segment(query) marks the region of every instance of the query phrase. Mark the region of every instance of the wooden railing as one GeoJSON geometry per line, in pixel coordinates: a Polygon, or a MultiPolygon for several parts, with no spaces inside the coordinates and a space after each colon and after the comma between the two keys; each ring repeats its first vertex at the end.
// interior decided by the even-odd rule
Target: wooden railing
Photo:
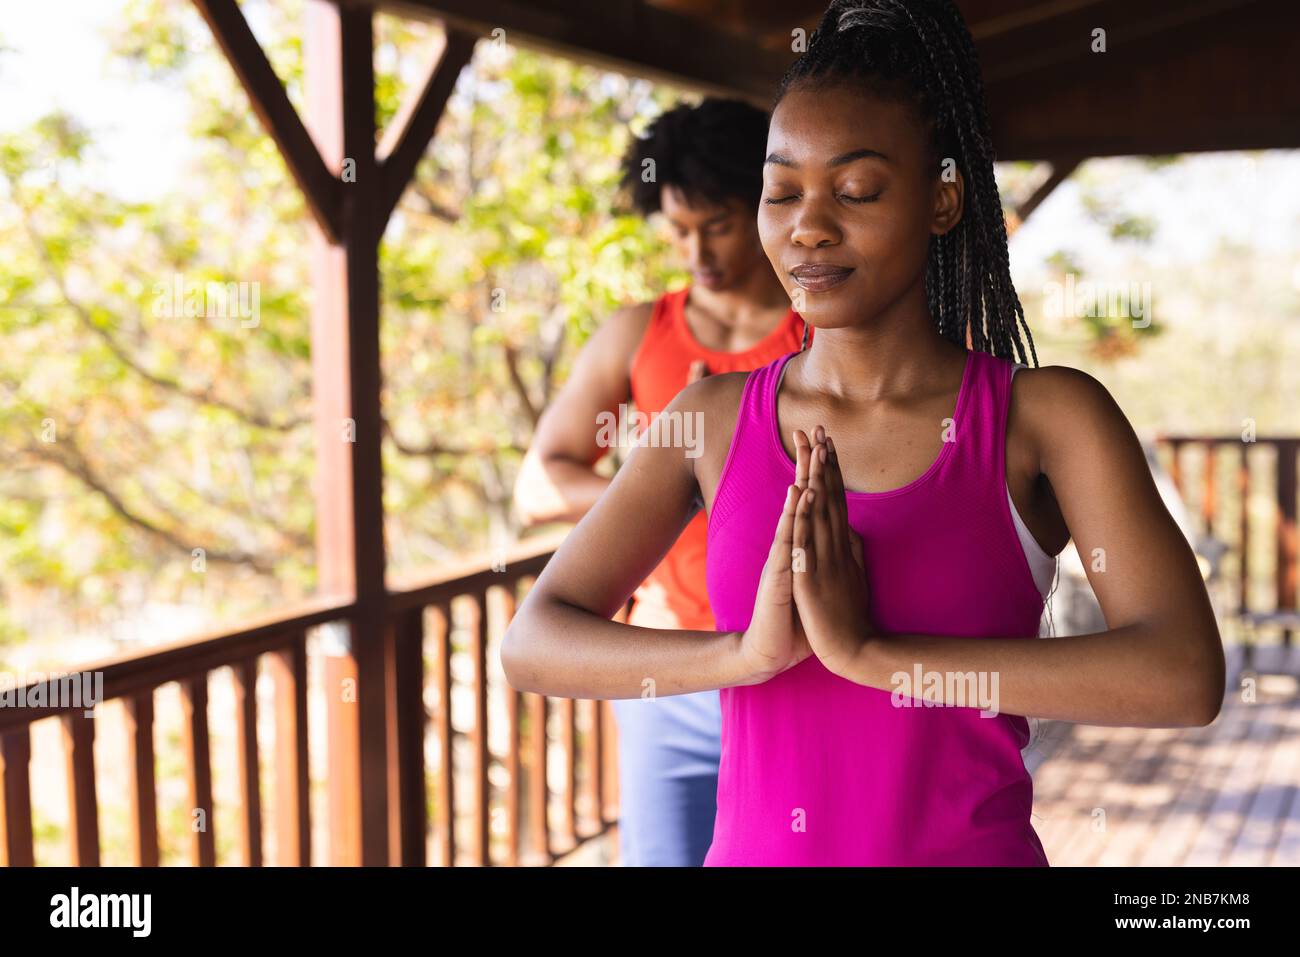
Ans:
{"type": "MultiPolygon", "coordinates": [[[[1252,544],[1261,533],[1272,539],[1275,553],[1273,607],[1268,611],[1296,611],[1300,565],[1297,529],[1297,453],[1300,449],[1299,437],[1259,437],[1247,442],[1240,436],[1160,435],[1156,445],[1166,457],[1169,474],[1189,508],[1198,511],[1201,530],[1224,542],[1235,563],[1237,615],[1245,616],[1262,610],[1252,596],[1252,544]],[[1251,501],[1266,495],[1270,501],[1266,517],[1269,525],[1261,530],[1252,520],[1251,501]],[[1272,463],[1271,483],[1267,481],[1267,491],[1260,490],[1253,472],[1267,468],[1272,463]],[[1222,517],[1226,513],[1236,527],[1226,530],[1222,517]],[[1231,477],[1224,483],[1225,472],[1231,477]]],[[[1289,644],[1290,632],[1284,629],[1283,637],[1289,644]]]]}
{"type": "MultiPolygon", "coordinates": [[[[607,702],[552,699],[496,685],[498,708],[489,706],[493,685],[489,665],[505,625],[559,542],[553,537],[512,549],[500,571],[478,561],[390,590],[387,668],[390,858],[393,863],[425,865],[427,841],[433,838],[435,864],[550,864],[582,843],[607,832],[617,817],[612,715],[607,702]],[[428,797],[424,745],[431,730],[440,756],[434,769],[432,834],[425,816],[428,797]],[[467,729],[453,726],[452,701],[458,687],[473,697],[473,717],[467,729]],[[507,746],[493,754],[490,735],[499,719],[505,723],[507,746]],[[456,652],[467,655],[470,674],[463,682],[452,673],[456,652]],[[548,769],[559,758],[558,788],[548,784],[548,769]],[[467,767],[458,762],[456,744],[469,743],[467,767]],[[433,662],[432,689],[426,688],[426,653],[433,662]],[[493,788],[494,764],[504,769],[504,783],[493,788]],[[463,813],[457,813],[466,792],[470,795],[463,813]],[[552,717],[558,733],[547,734],[552,717]]],[[[308,728],[308,632],[324,624],[350,621],[355,605],[322,598],[266,619],[78,671],[103,677],[97,704],[121,699],[126,712],[131,862],[146,867],[160,864],[154,727],[154,693],[169,683],[179,684],[183,713],[182,740],[190,809],[199,825],[186,836],[190,864],[216,865],[208,684],[212,671],[229,667],[234,678],[234,713],[225,717],[234,729],[241,864],[264,864],[262,789],[256,681],[263,662],[274,680],[274,808],[267,825],[275,830],[275,865],[306,865],[312,862],[308,728]]],[[[100,863],[99,800],[94,752],[98,715],[65,700],[54,706],[0,707],[0,865],[34,865],[31,724],[56,717],[62,723],[71,864],[96,865],[100,863]]],[[[26,701],[39,691],[49,703],[57,677],[24,686],[26,701]]],[[[348,742],[331,737],[329,748],[347,748],[348,742]]]]}

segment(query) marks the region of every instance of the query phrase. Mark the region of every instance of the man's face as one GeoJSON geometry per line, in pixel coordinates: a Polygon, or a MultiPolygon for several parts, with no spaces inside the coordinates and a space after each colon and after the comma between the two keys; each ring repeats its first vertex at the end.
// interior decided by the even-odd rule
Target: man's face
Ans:
{"type": "Polygon", "coordinates": [[[755,210],[738,198],[729,198],[721,205],[698,200],[692,207],[678,188],[669,184],[661,192],[661,207],[674,248],[692,274],[694,282],[713,291],[721,291],[736,286],[755,268],[770,269],[759,238],[755,210]]]}

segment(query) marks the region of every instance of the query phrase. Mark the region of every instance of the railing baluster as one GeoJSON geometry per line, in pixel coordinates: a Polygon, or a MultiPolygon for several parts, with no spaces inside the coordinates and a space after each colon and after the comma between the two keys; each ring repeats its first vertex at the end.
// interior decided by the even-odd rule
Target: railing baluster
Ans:
{"type": "Polygon", "coordinates": [[[451,691],[452,615],[450,603],[444,602],[434,607],[434,643],[436,650],[435,675],[438,703],[434,719],[441,760],[435,780],[436,798],[435,830],[439,840],[440,855],[439,866],[450,867],[454,865],[456,848],[454,775],[453,730],[451,719],[451,691]]]}
{"type": "Polygon", "coordinates": [[[194,866],[215,867],[215,837],[209,733],[207,707],[208,698],[207,671],[199,675],[180,682],[181,698],[184,717],[182,733],[186,764],[191,834],[191,862],[194,866]]]}
{"type": "Polygon", "coordinates": [[[1171,449],[1171,461],[1169,471],[1171,481],[1179,495],[1185,497],[1185,490],[1182,483],[1182,475],[1180,451],[1183,444],[1182,439],[1173,439],[1168,442],[1171,449]]]}
{"type": "MultiPolygon", "coordinates": [[[[505,763],[508,778],[506,800],[507,847],[505,863],[509,866],[518,866],[520,862],[521,836],[521,793],[520,718],[522,693],[507,685],[503,688],[506,701],[508,730],[508,745],[505,763]]],[[[502,629],[508,626],[515,613],[515,593],[513,584],[498,590],[502,629]]]]}
{"type": "Polygon", "coordinates": [[[472,595],[469,635],[470,639],[469,648],[472,667],[472,685],[474,693],[475,713],[471,734],[471,748],[473,756],[473,833],[477,863],[481,866],[490,866],[490,790],[488,778],[490,759],[488,734],[487,653],[487,632],[486,595],[483,590],[472,595]]]}
{"type": "Polygon", "coordinates": [[[618,786],[616,721],[611,700],[604,700],[599,703],[602,724],[603,758],[603,790],[602,823],[608,824],[617,821],[619,793],[618,786]]]}
{"type": "Polygon", "coordinates": [[[241,843],[245,866],[263,867],[262,822],[259,746],[257,732],[258,714],[256,695],[258,672],[258,658],[250,658],[236,664],[232,669],[234,678],[238,784],[243,803],[241,816],[241,843]]]}
{"type": "Polygon", "coordinates": [[[583,759],[586,770],[584,785],[586,803],[590,814],[591,828],[584,837],[600,832],[603,826],[603,730],[602,726],[600,700],[584,700],[584,708],[588,712],[589,730],[584,740],[583,759]]]}
{"type": "Polygon", "coordinates": [[[361,753],[358,692],[360,685],[357,660],[349,650],[357,634],[355,623],[347,626],[346,644],[342,646],[333,638],[322,643],[323,678],[325,691],[327,738],[327,778],[329,834],[329,862],[331,866],[360,866],[362,862],[361,819],[361,753]]]}
{"type": "Polygon", "coordinates": [[[97,799],[94,756],[95,716],[87,717],[80,708],[62,714],[63,742],[66,762],[71,850],[71,862],[73,866],[99,866],[100,861],[97,799]]]}
{"type": "MultiPolygon", "coordinates": [[[[1279,611],[1297,609],[1298,553],[1300,549],[1297,526],[1297,451],[1300,445],[1296,440],[1286,439],[1276,441],[1277,461],[1277,607],[1279,611]]],[[[1283,643],[1289,647],[1293,641],[1291,628],[1283,628],[1283,643]]]]}
{"type": "Polygon", "coordinates": [[[1204,460],[1202,517],[1205,533],[1213,535],[1217,504],[1217,478],[1216,474],[1217,462],[1217,444],[1213,441],[1208,441],[1203,445],[1205,455],[1204,460]]]}
{"type": "Polygon", "coordinates": [[[563,764],[562,789],[561,794],[563,814],[561,825],[562,846],[565,851],[577,845],[576,806],[576,712],[574,698],[560,698],[561,744],[563,764]]]}
{"type": "Polygon", "coordinates": [[[23,725],[0,734],[0,866],[32,867],[35,863],[34,856],[30,783],[30,726],[23,725]]]}
{"type": "Polygon", "coordinates": [[[548,761],[547,721],[548,715],[548,700],[545,695],[528,693],[530,771],[529,776],[529,802],[530,818],[529,829],[532,854],[538,864],[550,863],[551,858],[549,823],[549,793],[547,777],[548,761]]]}
{"type": "Polygon", "coordinates": [[[130,769],[128,788],[130,840],[136,866],[155,867],[159,865],[159,843],[158,839],[155,754],[153,737],[154,719],[154,705],[153,690],[124,698],[126,718],[128,763],[130,769]]]}
{"type": "Polygon", "coordinates": [[[404,866],[425,866],[427,833],[424,746],[426,714],[423,698],[424,671],[423,660],[423,625],[424,609],[418,607],[398,614],[385,633],[389,643],[386,659],[390,762],[389,791],[391,844],[390,862],[404,866]]]}
{"type": "Polygon", "coordinates": [[[1243,442],[1240,449],[1240,458],[1238,468],[1238,489],[1240,508],[1240,543],[1239,566],[1240,588],[1240,612],[1244,614],[1250,611],[1249,579],[1249,568],[1250,516],[1249,512],[1250,490],[1249,454],[1250,444],[1243,442]]]}
{"type": "Polygon", "coordinates": [[[307,662],[305,633],[299,633],[283,648],[272,652],[267,656],[275,687],[276,709],[275,732],[276,796],[276,835],[277,861],[282,866],[309,866],[311,861],[307,708],[307,662]]]}

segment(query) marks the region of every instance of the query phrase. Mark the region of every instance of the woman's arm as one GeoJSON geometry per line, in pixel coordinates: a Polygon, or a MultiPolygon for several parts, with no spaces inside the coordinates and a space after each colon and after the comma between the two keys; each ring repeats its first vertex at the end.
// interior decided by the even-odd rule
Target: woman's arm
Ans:
{"type": "MultiPolygon", "coordinates": [[[[610,621],[641,581],[655,568],[700,506],[695,468],[701,458],[687,456],[687,449],[646,444],[635,447],[604,493],[563,542],[516,613],[504,637],[501,655],[507,680],[515,689],[565,697],[594,699],[673,695],[748,683],[753,676],[741,653],[741,633],[643,628],[610,621]]],[[[681,391],[656,422],[670,422],[669,415],[701,416],[706,455],[725,454],[733,427],[738,391],[734,374],[704,380],[681,391]],[[731,392],[731,416],[708,414],[711,405],[731,392]]]]}
{"type": "Polygon", "coordinates": [[[1016,414],[1022,416],[1110,628],[1098,633],[1039,641],[997,637],[975,641],[951,636],[905,635],[865,637],[841,675],[864,685],[893,691],[892,675],[919,667],[923,672],[997,674],[998,711],[1105,726],[1172,727],[1209,725],[1219,713],[1225,692],[1225,662],[1218,627],[1193,552],[1162,502],[1135,432],[1105,387],[1084,372],[1064,367],[1024,370],[1016,414]]]}
{"type": "Polygon", "coordinates": [[[580,351],[566,382],[541,416],[514,487],[515,512],[526,527],[552,521],[579,521],[608,487],[610,480],[596,472],[594,466],[610,450],[597,443],[600,414],[617,415],[619,406],[630,398],[629,367],[650,320],[653,304],[645,303],[619,310],[595,332],[580,351]]]}

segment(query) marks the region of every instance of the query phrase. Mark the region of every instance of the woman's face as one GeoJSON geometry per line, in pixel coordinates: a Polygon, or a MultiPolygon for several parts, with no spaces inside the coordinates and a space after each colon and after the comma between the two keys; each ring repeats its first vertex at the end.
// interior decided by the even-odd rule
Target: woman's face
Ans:
{"type": "Polygon", "coordinates": [[[676,253],[692,274],[693,281],[714,291],[722,291],[740,284],[757,268],[766,269],[752,206],[737,198],[729,198],[722,204],[699,202],[692,208],[677,187],[668,184],[661,192],[661,208],[669,230],[669,237],[676,253]]]}
{"type": "Polygon", "coordinates": [[[795,309],[816,328],[840,328],[858,325],[890,308],[919,283],[923,292],[930,235],[950,230],[960,219],[962,188],[959,174],[947,183],[934,166],[925,132],[906,105],[849,87],[837,86],[814,91],[793,89],[778,103],[770,124],[758,229],[764,251],[791,298],[795,309]]]}

